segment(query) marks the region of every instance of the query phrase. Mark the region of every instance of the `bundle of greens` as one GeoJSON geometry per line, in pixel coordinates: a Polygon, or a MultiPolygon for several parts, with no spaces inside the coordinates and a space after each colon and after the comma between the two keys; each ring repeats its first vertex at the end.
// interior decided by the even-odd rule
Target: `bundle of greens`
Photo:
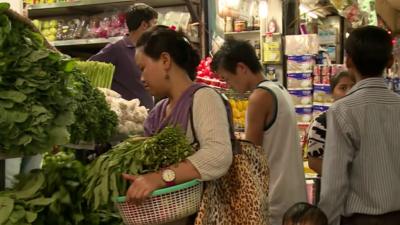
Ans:
{"type": "Polygon", "coordinates": [[[70,143],[78,144],[80,141],[91,142],[95,142],[99,144],[102,144],[110,140],[115,133],[118,125],[118,119],[117,115],[110,107],[106,101],[103,93],[96,88],[93,88],[87,78],[78,70],[73,70],[72,75],[73,73],[71,87],[75,90],[74,94],[74,98],[77,108],[75,111],[75,122],[71,125],[69,130],[71,134],[70,143]]]}
{"type": "Polygon", "coordinates": [[[34,171],[27,175],[20,175],[19,181],[13,190],[6,192],[0,192],[0,224],[10,225],[19,224],[46,225],[95,225],[122,224],[119,216],[111,211],[94,211],[82,197],[83,192],[85,185],[84,181],[86,174],[86,168],[79,162],[74,159],[74,154],[61,152],[55,155],[48,155],[45,157],[43,169],[34,171]]]}
{"type": "Polygon", "coordinates": [[[115,67],[113,64],[101,62],[91,61],[81,61],[77,62],[77,68],[84,73],[94,87],[108,88],[109,90],[111,87],[112,81],[114,73],[115,67]]]}
{"type": "Polygon", "coordinates": [[[7,12],[9,5],[5,3],[0,3],[0,133],[0,151],[9,154],[34,154],[48,151],[55,145],[62,145],[70,142],[77,143],[82,141],[102,143],[109,141],[115,132],[118,124],[118,118],[105,101],[105,96],[99,91],[91,86],[89,81],[82,72],[76,69],[76,62],[68,57],[46,47],[44,38],[40,34],[35,32],[26,24],[8,16],[7,12]]]}
{"type": "Polygon", "coordinates": [[[5,3],[0,3],[0,118],[0,151],[17,154],[22,153],[28,154],[47,151],[51,149],[53,145],[58,145],[67,143],[69,139],[69,134],[67,127],[74,122],[74,111],[76,107],[68,82],[71,72],[71,60],[57,52],[47,49],[44,45],[44,39],[40,34],[34,32],[22,22],[12,19],[5,13],[9,6],[5,3]]]}
{"type": "Polygon", "coordinates": [[[186,137],[183,132],[179,129],[171,127],[167,127],[155,136],[148,138],[142,138],[134,137],[130,138],[116,146],[111,150],[99,157],[93,162],[89,166],[87,177],[87,185],[84,196],[95,209],[102,208],[108,208],[112,207],[110,204],[113,198],[124,195],[128,187],[128,183],[122,179],[122,174],[125,173],[136,175],[157,171],[163,168],[177,163],[182,161],[194,152],[192,147],[188,142],[186,137]]]}

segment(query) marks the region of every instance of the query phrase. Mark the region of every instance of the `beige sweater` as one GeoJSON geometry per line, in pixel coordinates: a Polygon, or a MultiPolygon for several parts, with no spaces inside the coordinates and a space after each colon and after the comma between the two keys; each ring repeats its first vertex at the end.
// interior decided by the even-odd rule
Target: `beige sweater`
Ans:
{"type": "MultiPolygon", "coordinates": [[[[232,150],[229,131],[229,125],[225,106],[220,96],[213,90],[209,88],[202,88],[195,93],[193,103],[193,120],[197,138],[200,144],[200,149],[193,155],[187,158],[195,167],[199,172],[201,176],[201,180],[206,181],[216,179],[224,175],[228,170],[232,162],[232,150]]],[[[193,141],[192,129],[189,120],[187,132],[187,136],[190,141],[193,141]]]]}

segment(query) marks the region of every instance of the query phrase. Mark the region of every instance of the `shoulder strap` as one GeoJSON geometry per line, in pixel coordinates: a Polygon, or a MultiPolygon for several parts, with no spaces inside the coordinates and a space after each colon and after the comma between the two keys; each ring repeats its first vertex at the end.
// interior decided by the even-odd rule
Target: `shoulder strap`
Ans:
{"type": "MultiPolygon", "coordinates": [[[[217,92],[217,93],[221,98],[225,106],[228,120],[229,125],[229,129],[232,146],[232,148],[234,152],[235,153],[239,151],[237,147],[237,140],[234,131],[233,119],[232,112],[229,101],[226,100],[223,95],[219,93],[219,92],[212,88],[213,90],[217,92]]],[[[192,133],[194,139],[192,145],[199,145],[199,143],[196,132],[194,128],[193,113],[193,101],[190,110],[190,122],[192,133]]],[[[198,91],[200,89],[199,87],[198,91]]],[[[193,95],[195,93],[194,91],[193,95]]]]}

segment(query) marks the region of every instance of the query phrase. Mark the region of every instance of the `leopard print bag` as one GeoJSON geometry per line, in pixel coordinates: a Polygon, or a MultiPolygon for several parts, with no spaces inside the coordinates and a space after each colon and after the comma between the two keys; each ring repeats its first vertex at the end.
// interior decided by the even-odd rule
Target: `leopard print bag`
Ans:
{"type": "Polygon", "coordinates": [[[265,152],[261,147],[253,145],[252,143],[244,141],[237,141],[237,145],[240,150],[234,154],[233,162],[227,174],[217,180],[207,182],[204,191],[200,209],[195,220],[195,225],[269,225],[269,208],[268,199],[269,169],[265,152]]]}
{"type": "MultiPolygon", "coordinates": [[[[232,164],[226,175],[216,180],[206,182],[199,211],[195,219],[195,225],[269,225],[269,201],[268,197],[269,189],[269,168],[266,154],[262,147],[254,145],[250,142],[241,140],[237,140],[234,134],[232,113],[229,102],[224,96],[220,95],[225,105],[230,126],[230,131],[232,143],[233,157],[232,164]]],[[[191,108],[190,117],[190,121],[194,140],[192,144],[198,149],[200,147],[194,127],[193,118],[193,108],[191,108]]]]}

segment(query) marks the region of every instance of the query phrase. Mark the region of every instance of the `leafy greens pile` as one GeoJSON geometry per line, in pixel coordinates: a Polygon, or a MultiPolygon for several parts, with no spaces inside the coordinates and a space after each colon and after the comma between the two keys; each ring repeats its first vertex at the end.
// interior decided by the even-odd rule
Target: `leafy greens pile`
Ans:
{"type": "Polygon", "coordinates": [[[68,87],[68,82],[71,71],[71,62],[64,56],[45,47],[43,37],[39,34],[32,31],[20,21],[12,20],[4,13],[9,4],[0,3],[0,114],[0,150],[7,152],[19,153],[23,152],[28,154],[40,151],[48,151],[54,145],[67,143],[69,139],[69,133],[66,127],[73,123],[75,109],[71,91],[68,87]]]}
{"type": "Polygon", "coordinates": [[[72,153],[67,153],[61,152],[53,156],[48,154],[45,158],[43,169],[34,171],[27,175],[20,175],[18,184],[12,191],[4,192],[0,192],[0,224],[11,225],[18,224],[47,225],[52,225],[56,224],[61,225],[114,225],[121,224],[121,220],[118,215],[112,212],[102,211],[94,211],[82,197],[85,181],[86,169],[80,162],[75,160],[72,153]]]}
{"type": "Polygon", "coordinates": [[[73,86],[75,90],[75,94],[74,96],[77,108],[75,112],[75,121],[70,128],[71,137],[70,142],[76,144],[77,144],[81,141],[89,142],[94,141],[97,143],[102,144],[108,141],[115,134],[118,123],[118,118],[116,113],[112,111],[108,103],[106,102],[104,94],[96,88],[93,88],[86,76],[82,75],[81,71],[75,70],[73,72],[73,86]]]}
{"type": "Polygon", "coordinates": [[[75,68],[75,62],[67,56],[46,47],[44,38],[40,34],[33,31],[24,23],[8,16],[5,12],[10,6],[6,3],[0,3],[0,133],[0,151],[10,154],[34,154],[48,151],[55,145],[61,145],[69,143],[71,138],[72,142],[77,143],[82,140],[87,141],[104,142],[110,139],[116,129],[118,119],[115,113],[111,111],[105,100],[105,96],[91,85],[87,78],[75,68]]]}
{"type": "Polygon", "coordinates": [[[121,195],[125,195],[128,185],[122,178],[121,174],[126,173],[135,175],[158,171],[162,168],[175,164],[182,161],[194,152],[185,135],[180,129],[171,127],[165,127],[161,132],[150,138],[142,138],[134,137],[130,138],[116,146],[111,150],[99,157],[89,165],[87,177],[87,185],[84,196],[95,209],[106,207],[112,207],[111,203],[112,199],[121,195]]]}

